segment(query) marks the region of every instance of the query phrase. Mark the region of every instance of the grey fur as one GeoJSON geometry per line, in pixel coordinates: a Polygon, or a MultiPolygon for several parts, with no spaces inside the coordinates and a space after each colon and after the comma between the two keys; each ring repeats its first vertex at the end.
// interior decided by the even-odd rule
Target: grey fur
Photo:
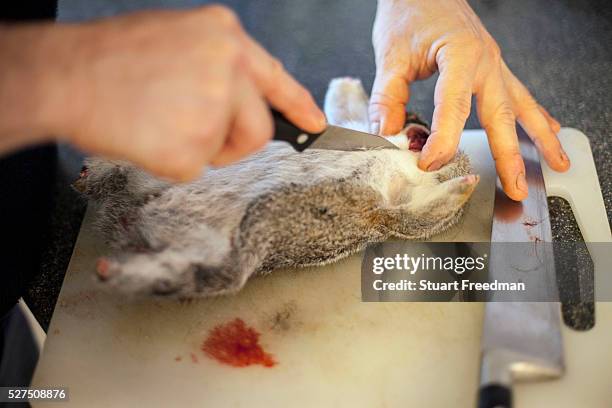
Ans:
{"type": "MultiPolygon", "coordinates": [[[[240,290],[250,276],[283,267],[299,267],[329,263],[363,249],[368,242],[379,242],[393,237],[407,239],[427,238],[448,228],[457,221],[479,178],[469,175],[470,168],[467,156],[460,154],[439,172],[425,173],[416,168],[417,153],[404,150],[385,150],[350,152],[314,150],[296,154],[288,145],[272,142],[265,150],[231,166],[211,170],[194,182],[174,185],[154,178],[127,163],[94,158],[86,159],[86,170],[76,184],[77,188],[97,203],[96,225],[118,253],[100,263],[99,275],[104,284],[126,292],[183,298],[231,293],[240,290]]],[[[332,81],[326,99],[326,113],[331,123],[363,129],[367,127],[366,96],[358,80],[343,78],[332,81]]],[[[406,145],[404,132],[394,138],[398,145],[406,145]]]]}

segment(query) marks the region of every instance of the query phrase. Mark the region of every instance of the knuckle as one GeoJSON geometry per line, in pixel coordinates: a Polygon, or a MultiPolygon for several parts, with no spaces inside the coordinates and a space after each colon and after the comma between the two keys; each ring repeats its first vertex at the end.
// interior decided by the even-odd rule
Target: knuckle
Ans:
{"type": "Polygon", "coordinates": [[[492,156],[497,165],[504,169],[507,167],[515,167],[515,163],[522,163],[522,156],[520,152],[517,147],[510,147],[503,150],[504,151],[493,152],[492,156]]]}
{"type": "Polygon", "coordinates": [[[272,77],[274,77],[281,74],[285,72],[285,69],[283,63],[278,58],[272,57],[270,60],[270,67],[269,67],[272,77]]]}
{"type": "Polygon", "coordinates": [[[484,44],[483,45],[483,50],[495,61],[500,61],[501,59],[501,50],[497,42],[492,39],[490,39],[484,44]]]}
{"type": "Polygon", "coordinates": [[[464,120],[469,116],[471,108],[471,95],[464,95],[455,97],[452,102],[455,107],[455,111],[459,118],[459,119],[464,120]]]}
{"type": "Polygon", "coordinates": [[[458,121],[465,121],[469,115],[471,110],[471,95],[467,93],[462,93],[458,94],[445,96],[443,101],[441,101],[451,109],[446,109],[448,115],[450,115],[453,120],[458,121]]]}
{"type": "Polygon", "coordinates": [[[308,90],[298,83],[290,76],[286,72],[283,63],[274,57],[269,73],[269,76],[272,80],[267,81],[263,90],[268,96],[273,98],[282,96],[295,107],[302,106],[312,100],[312,98],[308,90]],[[283,86],[279,86],[282,81],[283,86]]]}
{"type": "Polygon", "coordinates": [[[515,125],[516,118],[513,110],[509,103],[504,101],[495,106],[495,107],[490,113],[489,115],[485,115],[482,125],[486,128],[488,128],[494,125],[513,126],[515,125]]]}
{"type": "Polygon", "coordinates": [[[461,46],[461,52],[468,56],[471,59],[480,59],[480,58],[485,50],[485,45],[484,41],[481,37],[474,33],[468,33],[459,38],[458,42],[461,46]]]}
{"type": "Polygon", "coordinates": [[[218,24],[230,29],[238,27],[240,23],[239,19],[235,12],[227,6],[219,4],[213,4],[203,8],[206,14],[218,24]]]}
{"type": "Polygon", "coordinates": [[[522,110],[538,110],[539,112],[539,105],[535,99],[525,88],[521,87],[519,95],[519,101],[522,110]]]}
{"type": "Polygon", "coordinates": [[[501,103],[497,108],[495,116],[497,119],[499,121],[506,125],[514,126],[516,120],[515,115],[513,111],[508,103],[501,103]]]}
{"type": "Polygon", "coordinates": [[[405,108],[405,103],[401,100],[392,95],[387,94],[379,91],[376,91],[371,94],[369,106],[373,108],[375,107],[394,108],[405,108]]]}
{"type": "Polygon", "coordinates": [[[369,105],[368,106],[368,110],[370,117],[370,119],[373,119],[373,116],[379,116],[387,112],[390,108],[388,104],[382,102],[370,101],[369,105]]]}
{"type": "Polygon", "coordinates": [[[233,63],[239,60],[240,52],[241,47],[238,39],[231,35],[220,35],[215,38],[214,42],[210,45],[207,51],[213,53],[216,61],[222,62],[233,63]]]}

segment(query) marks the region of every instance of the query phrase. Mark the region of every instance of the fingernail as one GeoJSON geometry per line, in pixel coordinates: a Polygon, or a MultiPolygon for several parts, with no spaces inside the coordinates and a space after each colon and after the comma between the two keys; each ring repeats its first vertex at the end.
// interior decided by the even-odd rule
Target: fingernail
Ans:
{"type": "Polygon", "coordinates": [[[370,125],[370,133],[377,135],[379,135],[380,129],[380,122],[372,122],[370,125]]]}
{"type": "Polygon", "coordinates": [[[431,162],[427,168],[427,171],[434,171],[438,170],[442,167],[443,163],[441,160],[434,160],[432,163],[431,162]]]}
{"type": "Polygon", "coordinates": [[[516,187],[520,190],[524,192],[528,192],[528,186],[526,181],[525,174],[526,173],[522,172],[517,175],[516,182],[516,187]]]}
{"type": "Polygon", "coordinates": [[[313,110],[313,118],[315,118],[315,120],[314,124],[319,128],[325,128],[327,125],[327,121],[325,115],[318,108],[313,110]]]}
{"type": "Polygon", "coordinates": [[[566,153],[563,149],[561,149],[560,154],[561,160],[564,162],[569,162],[569,159],[566,153]]]}

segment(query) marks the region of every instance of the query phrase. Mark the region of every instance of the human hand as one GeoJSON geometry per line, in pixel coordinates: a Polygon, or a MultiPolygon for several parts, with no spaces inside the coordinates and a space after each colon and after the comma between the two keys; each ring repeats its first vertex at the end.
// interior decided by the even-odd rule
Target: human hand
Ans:
{"type": "Polygon", "coordinates": [[[222,165],[235,161],[262,147],[272,137],[273,127],[268,104],[280,111],[299,127],[312,132],[322,131],[325,126],[325,118],[308,92],[284,70],[280,62],[272,57],[243,30],[237,17],[227,7],[209,6],[189,11],[164,11],[144,12],[63,28],[64,37],[68,36],[74,63],[63,83],[71,105],[54,113],[62,119],[56,122],[57,133],[68,136],[68,140],[90,152],[129,160],[160,176],[176,180],[188,180],[198,176],[205,164],[222,165]]]}
{"type": "Polygon", "coordinates": [[[525,179],[525,168],[520,152],[515,125],[516,119],[522,125],[551,168],[557,171],[567,171],[570,163],[556,136],[561,125],[532,97],[527,89],[510,71],[503,60],[498,46],[465,0],[379,0],[373,31],[373,40],[377,69],[369,110],[372,131],[384,135],[395,134],[404,127],[405,107],[409,100],[409,86],[412,81],[428,78],[436,71],[440,73],[435,89],[432,131],[422,151],[419,163],[420,169],[434,171],[452,159],[457,150],[462,131],[471,109],[471,96],[476,95],[478,118],[486,132],[498,174],[505,192],[512,199],[521,200],[527,197],[528,191],[525,179]]]}

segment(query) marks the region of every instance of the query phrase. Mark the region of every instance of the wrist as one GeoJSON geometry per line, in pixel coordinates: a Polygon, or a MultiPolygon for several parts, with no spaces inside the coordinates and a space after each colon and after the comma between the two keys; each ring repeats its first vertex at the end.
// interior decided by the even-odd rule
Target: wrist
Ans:
{"type": "Polygon", "coordinates": [[[78,103],[70,100],[71,87],[73,36],[69,33],[75,29],[70,27],[51,23],[39,23],[19,25],[0,25],[0,116],[0,148],[4,145],[18,146],[64,137],[71,112],[78,108],[78,103]]]}

